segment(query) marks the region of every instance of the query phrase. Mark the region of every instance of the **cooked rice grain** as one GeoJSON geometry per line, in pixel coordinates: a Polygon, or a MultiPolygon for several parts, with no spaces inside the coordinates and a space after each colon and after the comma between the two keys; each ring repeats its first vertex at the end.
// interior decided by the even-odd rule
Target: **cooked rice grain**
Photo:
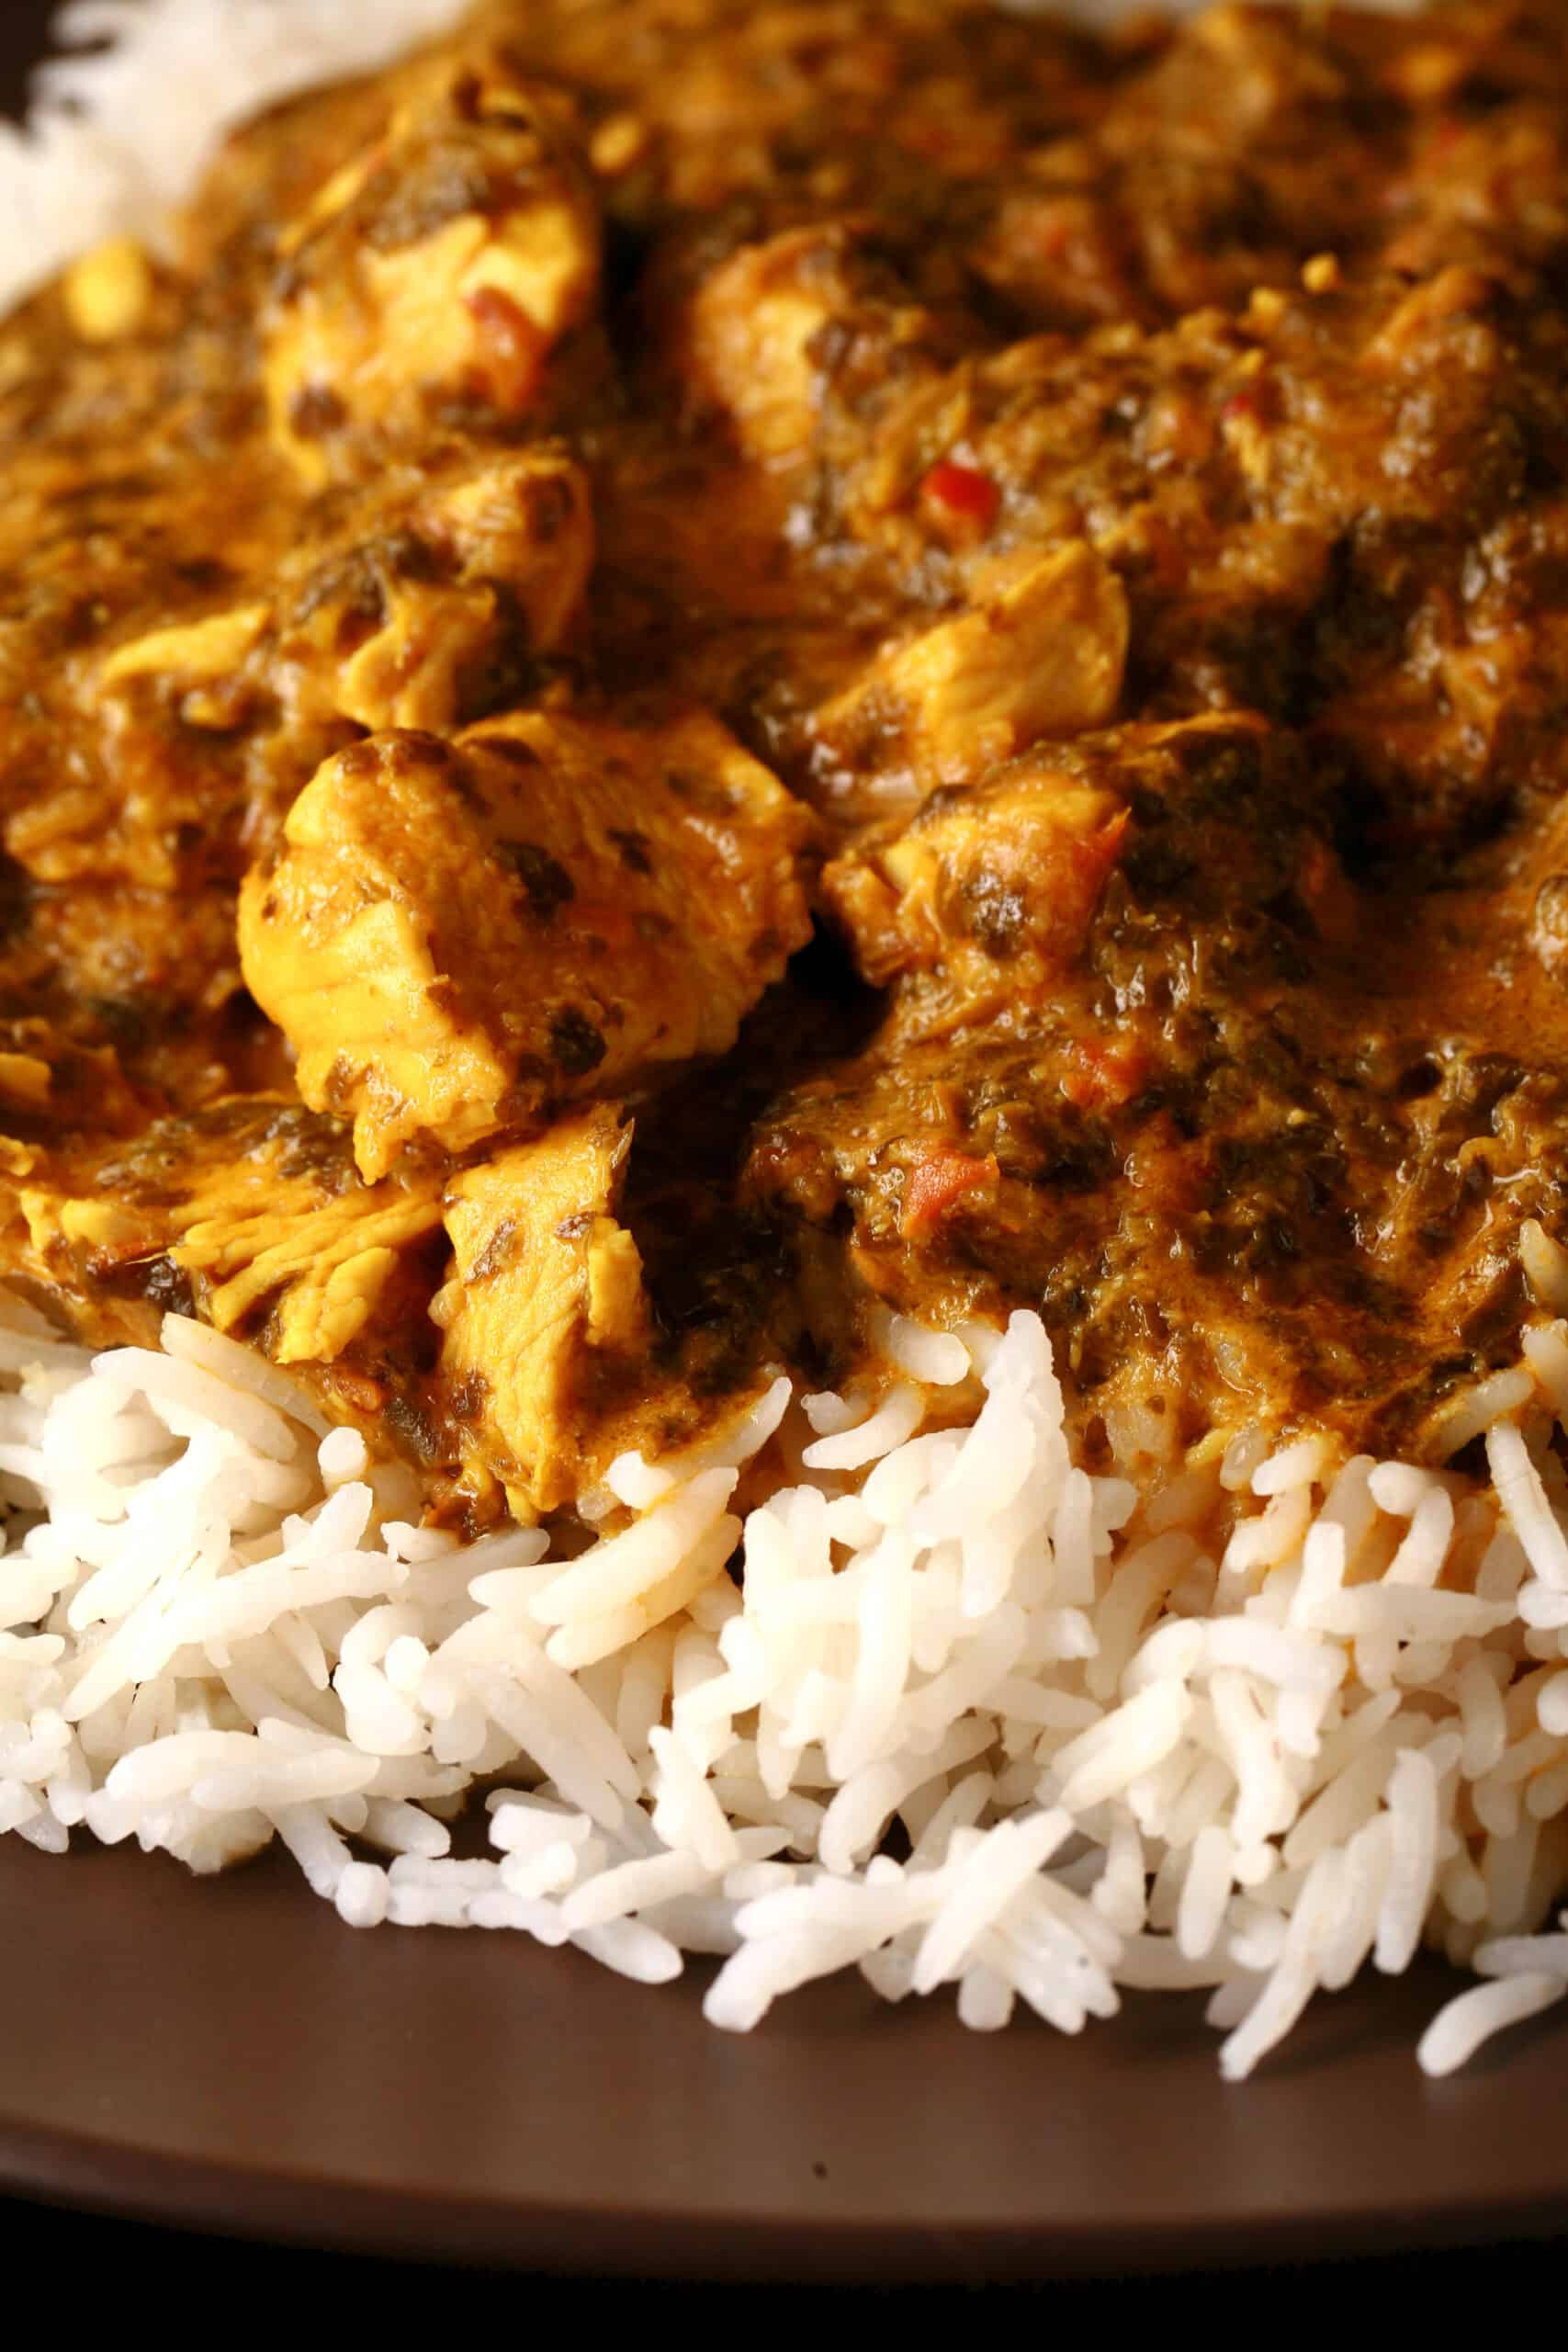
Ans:
{"type": "Polygon", "coordinates": [[[469,1546],[409,1524],[400,1481],[382,1497],[355,1447],[307,1426],[294,1398],[170,1317],[163,1354],[123,1349],[92,1362],[5,1306],[0,1440],[33,1488],[0,1570],[0,1825],[57,1850],[79,1824],[214,1868],[277,1837],[348,1924],[487,1926],[578,1947],[643,1983],[678,1973],[682,1949],[726,1956],[705,2007],[716,2024],[748,2027],[791,1987],[848,1964],[889,1999],[956,1984],[962,2019],[991,2031],[1021,2003],[1065,2031],[1114,2010],[1124,1987],[1209,1985],[1227,2075],[1249,2071],[1321,1990],[1339,1989],[1366,1961],[1403,1970],[1424,1937],[1506,1977],[1423,2042],[1423,2063],[1443,2068],[1561,1986],[1562,1937],[1538,1937],[1568,1858],[1555,1825],[1568,1804],[1568,1628],[1530,1626],[1522,1611],[1565,1538],[1538,1446],[1510,1421],[1488,1432],[1498,1492],[1244,1432],[1221,1478],[1177,1476],[1190,1516],[1151,1534],[1135,1483],[1075,1464],[1043,1328],[1029,1314],[981,1340],[889,1329],[888,1398],[794,1400],[775,1389],[703,1455],[617,1481],[646,1507],[574,1562],[552,1564],[536,1530],[469,1546]],[[833,1443],[834,1464],[734,1519],[736,1478],[788,1410],[833,1443]],[[489,1803],[493,1860],[454,1863],[443,1814],[478,1778],[515,1782],[489,1803]],[[969,1424],[926,1431],[928,1397],[946,1419],[970,1383],[969,1424]],[[877,1850],[900,1815],[912,1843],[904,1864],[877,1850]],[[738,1542],[746,1563],[739,1589],[723,1568],[738,1542]],[[563,1666],[562,1640],[598,1662],[563,1666]]]}

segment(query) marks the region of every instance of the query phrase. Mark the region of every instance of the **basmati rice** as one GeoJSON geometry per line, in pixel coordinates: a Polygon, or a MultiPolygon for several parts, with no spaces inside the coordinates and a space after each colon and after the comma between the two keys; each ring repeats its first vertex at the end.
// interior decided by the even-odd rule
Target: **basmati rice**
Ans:
{"type": "Polygon", "coordinates": [[[895,1331],[886,1407],[816,1398],[812,1419],[876,1453],[774,1493],[739,1520],[728,1511],[742,1459],[777,1423],[777,1409],[737,1417],[728,1468],[677,1460],[628,1485],[646,1506],[571,1564],[551,1564],[533,1530],[460,1550],[380,1504],[355,1446],[315,1430],[171,1318],[162,1356],[128,1349],[87,1360],[6,1305],[0,1442],[30,1464],[36,1503],[0,1564],[0,1824],[58,1849],[79,1823],[214,1868],[276,1837],[348,1925],[480,1925],[577,1946],[642,1983],[678,1973],[682,1947],[725,1956],[705,2007],[719,2026],[750,2026],[784,1990],[847,1964],[887,1998],[956,1985],[964,2021],[997,2030],[1019,2001],[1066,2031],[1116,2007],[1121,1987],[1210,1985],[1227,2075],[1255,2066],[1318,1993],[1460,1936],[1511,1988],[1461,2000],[1423,2044],[1423,2063],[1441,2068],[1562,1987],[1568,1938],[1535,1937],[1552,1893],[1529,1796],[1546,1791],[1548,1828],[1568,1805],[1568,1629],[1553,1628],[1539,1663],[1526,1645],[1524,1552],[1505,1577],[1509,1512],[1538,1571],[1563,1532],[1520,1428],[1493,1424],[1499,1491],[1470,1494],[1399,1464],[1338,1466],[1320,1442],[1269,1453],[1259,1431],[1231,1450],[1239,1476],[1193,1481],[1190,1521],[1150,1535],[1135,1485],[1075,1464],[1043,1329],[1026,1314],[954,1359],[895,1331]],[[518,1781],[490,1803],[492,1860],[455,1864],[440,1807],[496,1772],[518,1781]],[[558,1639],[626,1618],[631,1636],[575,1673],[552,1655],[558,1639]],[[1369,1634],[1423,1670],[1374,1690],[1362,1671],[1369,1634]],[[1241,1549],[1254,1565],[1228,1602],[1204,1579],[1241,1549]],[[288,1460],[312,1487],[303,1510],[268,1498],[288,1460]],[[964,1609],[964,1567],[979,1552],[991,1587],[984,1608],[964,1609]],[[904,1865],[878,1854],[899,1815],[912,1842],[904,1865]],[[1464,1558],[1499,1597],[1453,1588],[1464,1558]],[[1387,1563],[1380,1577],[1343,1582],[1365,1552],[1387,1563]],[[739,1591],[722,1569],[738,1543],[746,1565],[739,1591]],[[1200,1613],[1180,1615],[1178,1590],[1191,1575],[1200,1613]]]}

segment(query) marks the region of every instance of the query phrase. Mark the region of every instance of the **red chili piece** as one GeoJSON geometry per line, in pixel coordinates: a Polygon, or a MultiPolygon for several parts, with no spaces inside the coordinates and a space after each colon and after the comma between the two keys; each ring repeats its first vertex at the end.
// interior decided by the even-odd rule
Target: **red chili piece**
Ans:
{"type": "Polygon", "coordinates": [[[982,534],[990,528],[1000,505],[1000,493],[995,481],[984,471],[951,459],[944,459],[932,466],[921,484],[921,495],[954,520],[975,526],[982,534]]]}

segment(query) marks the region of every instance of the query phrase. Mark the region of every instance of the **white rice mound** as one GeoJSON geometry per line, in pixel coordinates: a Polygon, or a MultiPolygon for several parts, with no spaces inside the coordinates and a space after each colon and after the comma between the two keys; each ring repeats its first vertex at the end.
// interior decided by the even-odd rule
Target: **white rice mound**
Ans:
{"type": "Polygon", "coordinates": [[[680,1974],[686,1952],[723,1958],[704,2006],[716,2026],[750,2029],[782,1992],[851,1965],[887,2000],[955,1984],[960,2018],[990,2030],[1023,2005],[1064,2032],[1116,2011],[1124,1987],[1208,1988],[1226,2075],[1246,2075],[1321,1991],[1407,1966],[1423,1939],[1494,1980],[1451,2003],[1420,2044],[1429,2072],[1460,2064],[1482,2037],[1568,1993],[1568,1933],[1538,1933],[1568,1882],[1568,1478],[1551,1442],[1568,1396],[1568,1322],[1532,1329],[1522,1364],[1455,1400],[1448,1431],[1457,1444],[1483,1430],[1494,1485],[1249,1431],[1176,1459],[1159,1413],[1120,1416],[1110,1431],[1129,1476],[1089,1476],[1074,1459],[1044,1329],[1035,1315],[941,1335],[887,1317],[879,1379],[851,1394],[797,1397],[783,1377],[718,1442],[676,1464],[624,1456],[584,1508],[611,1527],[579,1558],[551,1561],[541,1532],[511,1531],[469,1545],[412,1523],[413,1480],[321,1422],[286,1375],[197,1323],[169,1317],[164,1351],[85,1354],[17,1300],[0,1300],[0,1498],[13,1512],[0,1582],[0,1827],[59,1852],[78,1826],[215,1871],[279,1838],[347,1922],[513,1928],[653,1984],[680,1974]],[[448,1823],[483,1781],[493,1859],[452,1860],[448,1823]],[[745,1463],[770,1443],[784,1481],[741,1521],[730,1509],[745,1463]]]}
{"type": "MultiPolygon", "coordinates": [[[[1247,2075],[1320,1992],[1407,1965],[1424,1939],[1481,1978],[1433,2020],[1417,2054],[1434,2075],[1568,1993],[1568,1913],[1542,1933],[1568,1879],[1568,1477],[1554,1441],[1568,1414],[1568,1321],[1531,1329],[1521,1363],[1452,1402],[1450,1450],[1484,1437],[1491,1484],[1251,1430],[1177,1459],[1168,1415],[1122,1415],[1109,1430],[1122,1475],[1092,1477],[1075,1459],[1042,1324],[941,1334],[886,1320],[885,1379],[850,1395],[796,1397],[782,1378],[718,1443],[678,1464],[624,1458],[584,1509],[609,1531],[581,1557],[551,1562],[542,1534],[514,1531],[470,1546],[414,1524],[415,1482],[323,1422],[284,1374],[197,1324],[169,1317],[161,1352],[74,1349],[21,1301],[0,1299],[0,1827],[59,1853],[77,1826],[216,1871],[280,1838],[346,1922],[512,1928],[660,1983],[697,1952],[723,1960],[704,2005],[716,2026],[750,2029],[782,1992],[851,1965],[889,2001],[953,1984],[963,2022],[995,2030],[1022,2004],[1064,2032],[1116,2011],[1122,1988],[1207,1988],[1225,2075],[1247,2075]],[[449,1825],[483,1781],[493,1859],[453,1860],[449,1825]],[[741,1521],[731,1509],[746,1462],[771,1443],[785,1481],[741,1521]]],[[[107,234],[156,232],[235,121],[325,78],[375,68],[463,13],[449,0],[76,0],[61,19],[67,41],[109,45],[50,69],[28,131],[0,130],[0,307],[107,234]]],[[[1535,1295],[1568,1311],[1568,1261],[1534,1227],[1524,1250],[1535,1295]]],[[[1126,13],[1114,0],[1078,0],[1086,17],[1126,13]]]]}

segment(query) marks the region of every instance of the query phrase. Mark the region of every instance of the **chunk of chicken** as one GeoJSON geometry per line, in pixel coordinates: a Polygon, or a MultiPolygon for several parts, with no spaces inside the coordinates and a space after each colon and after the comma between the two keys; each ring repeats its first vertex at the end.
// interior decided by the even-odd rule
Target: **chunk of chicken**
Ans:
{"type": "MultiPolygon", "coordinates": [[[[977,1036],[994,1028],[1010,1054],[1026,1038],[1037,1056],[1037,1090],[1073,1102],[1115,1093],[1121,1080],[1102,1073],[1086,1085],[1076,1065],[1105,1046],[1107,1023],[1141,1012],[1255,995],[1264,1004],[1301,977],[1304,943],[1337,954],[1359,935],[1366,920],[1332,845],[1332,780],[1313,772],[1301,744],[1246,713],[1221,713],[1168,724],[1141,722],[1038,749],[965,792],[935,794],[902,831],[871,836],[824,867],[823,889],[868,980],[893,987],[883,1038],[923,1046],[965,1025],[977,1036]]],[[[1127,1071],[1150,1060],[1142,1042],[1127,1071]]]]}
{"type": "Polygon", "coordinates": [[[546,443],[484,461],[454,481],[416,495],[400,514],[378,510],[378,529],[368,539],[352,537],[286,589],[270,666],[285,705],[296,718],[339,714],[372,730],[401,727],[445,731],[484,707],[523,659],[547,655],[562,646],[577,619],[593,565],[594,537],[590,487],[582,469],[558,445],[546,443]]]}
{"type": "Polygon", "coordinates": [[[1232,982],[1244,967],[1243,938],[1272,922],[1334,941],[1352,923],[1321,786],[1306,776],[1299,747],[1243,712],[1162,724],[1141,723],[1038,748],[967,791],[936,793],[901,832],[872,836],[823,869],[823,892],[849,936],[861,971],[876,986],[904,978],[898,1007],[924,1035],[941,1017],[977,1020],[1004,1012],[1012,1032],[1060,1003],[1062,983],[1093,950],[1106,967],[1152,962],[1156,936],[1175,922],[1172,898],[1224,932],[1232,982]],[[1139,919],[1123,943],[1129,906],[1137,905],[1139,919]]]}
{"type": "Polygon", "coordinates": [[[854,767],[874,763],[893,783],[922,791],[974,781],[985,768],[1024,750],[1043,735],[1067,735],[1103,725],[1113,716],[1122,691],[1129,629],[1127,596],[1119,578],[1086,543],[1074,540],[1041,560],[1011,560],[980,582],[971,608],[879,653],[863,677],[818,714],[815,728],[824,752],[854,767]]]}
{"type": "Polygon", "coordinates": [[[743,453],[763,462],[779,463],[805,455],[824,423],[839,423],[848,411],[863,425],[866,410],[903,399],[916,380],[934,379],[967,340],[965,321],[954,311],[939,313],[920,300],[860,221],[831,220],[787,230],[730,254],[675,305],[674,363],[700,405],[723,413],[743,453]]]}
{"type": "Polygon", "coordinates": [[[577,149],[569,101],[521,80],[501,54],[441,62],[398,110],[383,138],[334,175],[284,235],[285,271],[264,328],[265,385],[275,439],[310,483],[376,464],[385,447],[423,432],[442,410],[479,410],[500,424],[515,419],[536,400],[551,349],[590,313],[599,283],[599,229],[591,181],[577,149]]]}
{"type": "Polygon", "coordinates": [[[594,560],[591,491],[584,471],[559,445],[544,443],[483,461],[447,482],[397,502],[379,490],[373,503],[374,530],[363,533],[355,509],[325,552],[312,542],[306,564],[283,562],[273,597],[165,627],[112,647],[97,667],[95,691],[121,728],[132,696],[149,693],[176,709],[183,723],[223,731],[238,723],[260,696],[272,692],[296,721],[344,717],[366,728],[450,726],[481,690],[485,668],[559,649],[579,614],[594,560]]]}
{"type": "Polygon", "coordinates": [[[586,1482],[584,1464],[605,1383],[644,1347],[649,1329],[637,1244],[615,1218],[632,1132],[619,1105],[597,1104],[569,1115],[538,1142],[518,1146],[457,1176],[447,1189],[444,1216],[455,1251],[451,1277],[431,1308],[445,1333],[439,1366],[460,1436],[465,1484],[482,1504],[499,1483],[515,1517],[525,1523],[572,1498],[586,1482]]]}
{"type": "Polygon", "coordinates": [[[1129,812],[1118,794],[1063,771],[1043,754],[1009,769],[975,793],[933,798],[906,832],[884,847],[837,861],[825,870],[825,893],[850,933],[862,971],[874,984],[941,965],[956,1010],[968,1019],[1034,998],[1077,961],[1126,828],[1129,812]]]}
{"type": "Polygon", "coordinates": [[[118,646],[106,657],[99,673],[102,687],[112,688],[152,676],[165,681],[178,695],[186,696],[237,672],[264,635],[271,612],[265,604],[254,604],[164,628],[118,646]]]}
{"type": "Polygon", "coordinates": [[[691,303],[682,353],[684,373],[701,401],[727,413],[740,447],[750,456],[769,461],[802,452],[812,436],[819,371],[812,354],[825,328],[851,306],[841,236],[814,225],[739,249],[703,282],[691,303]]]}
{"type": "Polygon", "coordinates": [[[243,1325],[270,1301],[270,1351],[278,1363],[331,1363],[338,1361],[382,1306],[400,1270],[402,1252],[436,1231],[439,1212],[433,1185],[387,1185],[321,1198],[281,1196],[273,1171],[254,1159],[226,1168],[194,1197],[172,1263],[200,1281],[205,1315],[221,1331],[243,1325]]]}
{"type": "Polygon", "coordinates": [[[467,732],[455,741],[396,732],[354,746],[326,764],[289,813],[282,858],[249,876],[241,899],[240,938],[247,985],[299,1050],[298,1084],[308,1103],[353,1114],[359,1169],[373,1182],[420,1134],[460,1152],[507,1128],[531,1125],[570,1097],[615,1091],[654,1067],[728,1049],[742,1016],[810,933],[797,860],[810,820],[797,803],[708,716],[693,714],[640,726],[526,712],[467,732]]]}
{"type": "Polygon", "coordinates": [[[394,1335],[389,1353],[412,1371],[409,1324],[423,1320],[434,1272],[428,1246],[441,1232],[440,1178],[419,1169],[374,1188],[357,1182],[339,1123],[313,1117],[285,1097],[223,1100],[191,1116],[157,1121],[133,1141],[89,1155],[33,1153],[11,1196],[28,1230],[21,1271],[101,1322],[116,1301],[183,1305],[220,1329],[253,1339],[280,1364],[344,1368],[349,1397],[363,1388],[378,1330],[394,1335]]]}

